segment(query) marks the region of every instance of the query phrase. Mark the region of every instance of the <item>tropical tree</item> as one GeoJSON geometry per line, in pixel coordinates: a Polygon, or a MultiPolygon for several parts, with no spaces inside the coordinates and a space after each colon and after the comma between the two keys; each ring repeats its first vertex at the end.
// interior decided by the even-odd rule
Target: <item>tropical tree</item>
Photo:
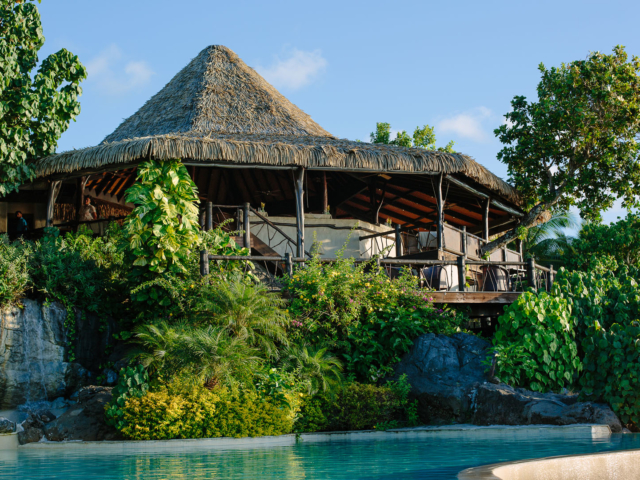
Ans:
{"type": "Polygon", "coordinates": [[[331,391],[343,384],[343,377],[342,373],[343,367],[342,362],[325,348],[318,346],[311,346],[307,344],[300,345],[292,345],[286,349],[282,357],[281,363],[285,370],[291,371],[307,385],[307,394],[313,395],[319,392],[331,391]]]}
{"type": "Polygon", "coordinates": [[[395,139],[391,139],[391,127],[389,123],[376,123],[376,131],[370,134],[371,143],[382,144],[386,144],[407,147],[422,148],[428,150],[435,150],[453,153],[453,148],[454,142],[450,141],[445,147],[436,147],[436,138],[434,128],[425,124],[422,128],[416,127],[412,137],[405,131],[398,132],[395,139]]]}
{"type": "Polygon", "coordinates": [[[594,269],[600,264],[611,270],[624,266],[640,268],[640,214],[630,213],[624,218],[610,224],[591,222],[585,223],[579,232],[578,236],[571,244],[571,249],[564,252],[563,258],[568,269],[587,271],[594,269]]]}
{"type": "Polygon", "coordinates": [[[204,288],[202,300],[199,306],[197,315],[199,320],[226,329],[232,337],[244,339],[250,346],[257,348],[268,357],[278,357],[278,344],[285,346],[288,342],[285,329],[289,322],[285,309],[286,301],[276,294],[269,293],[264,285],[259,283],[254,283],[247,279],[239,276],[231,277],[213,278],[210,286],[204,288]]]}
{"type": "Polygon", "coordinates": [[[631,208],[640,205],[640,169],[638,136],[640,132],[640,59],[634,56],[630,60],[623,46],[616,46],[609,55],[598,52],[591,53],[586,59],[547,69],[542,63],[539,68],[542,77],[537,89],[538,101],[528,102],[524,96],[516,96],[511,103],[513,110],[505,115],[507,122],[494,132],[504,145],[497,158],[507,164],[510,178],[525,199],[526,215],[520,220],[519,225],[483,247],[481,252],[485,254],[505,245],[523,234],[526,229],[548,220],[553,211],[566,212],[572,206],[577,206],[583,218],[594,221],[599,219],[602,211],[611,207],[616,199],[622,198],[624,207],[631,208]]]}
{"type": "Polygon", "coordinates": [[[81,94],[80,82],[86,78],[86,70],[77,57],[64,48],[44,59],[35,71],[39,61],[38,52],[44,43],[40,14],[33,0],[3,0],[0,6],[0,197],[18,189],[19,185],[33,178],[33,169],[28,160],[52,154],[61,135],[80,112],[80,105],[78,98],[81,94]]]}
{"type": "MultiPolygon", "coordinates": [[[[135,282],[155,279],[164,274],[186,274],[189,254],[200,242],[198,218],[198,192],[185,167],[179,160],[163,161],[151,160],[138,166],[136,183],[126,191],[126,201],[137,205],[125,221],[124,234],[126,241],[126,254],[133,267],[131,271],[131,279],[135,282]]],[[[169,303],[169,298],[159,293],[159,288],[148,288],[140,291],[134,295],[134,300],[158,302],[162,305],[169,303]]]]}
{"type": "Polygon", "coordinates": [[[129,355],[160,377],[170,381],[177,379],[188,382],[194,382],[212,389],[217,386],[234,384],[252,378],[253,373],[263,361],[257,350],[247,345],[243,338],[231,336],[226,329],[212,326],[202,328],[183,325],[171,325],[166,322],[161,322],[157,325],[147,324],[136,327],[134,340],[142,349],[129,355]]]}
{"type": "Polygon", "coordinates": [[[547,222],[538,225],[527,230],[522,240],[523,252],[526,258],[534,257],[537,263],[548,265],[551,264],[555,267],[565,266],[566,256],[573,249],[572,244],[576,239],[566,234],[566,229],[577,229],[580,225],[579,219],[575,215],[570,212],[566,212],[556,211],[547,222]]]}

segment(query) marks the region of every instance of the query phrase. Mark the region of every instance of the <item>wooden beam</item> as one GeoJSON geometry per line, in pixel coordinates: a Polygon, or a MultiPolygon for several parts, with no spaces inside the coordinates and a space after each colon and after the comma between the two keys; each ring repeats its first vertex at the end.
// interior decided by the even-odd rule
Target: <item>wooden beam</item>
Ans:
{"type": "Polygon", "coordinates": [[[85,197],[84,192],[89,176],[78,177],[76,184],[76,221],[80,221],[80,212],[82,207],[84,203],[84,199],[85,197]]]}
{"type": "Polygon", "coordinates": [[[61,188],[62,181],[58,180],[59,181],[52,181],[50,185],[47,201],[46,222],[46,226],[49,227],[53,226],[54,218],[54,211],[55,203],[61,188]]]}
{"type": "Polygon", "coordinates": [[[437,244],[437,249],[441,251],[444,247],[444,202],[442,194],[443,176],[441,173],[437,178],[435,186],[435,190],[437,205],[436,204],[437,214],[437,232],[436,236],[437,244]]]}
{"type": "MultiPolygon", "coordinates": [[[[402,214],[391,210],[383,210],[380,214],[391,219],[398,224],[398,220],[403,221],[403,226],[408,226],[413,225],[417,227],[428,229],[432,229],[432,224],[423,222],[422,220],[429,220],[428,217],[420,217],[416,219],[413,219],[402,214]]],[[[351,206],[351,211],[345,208],[350,206],[347,204],[350,203],[368,208],[368,203],[358,198],[355,197],[342,204],[339,208],[350,213],[357,218],[366,222],[369,222],[369,212],[366,210],[361,210],[351,206]],[[355,215],[354,212],[358,212],[359,216],[355,215]]]]}
{"type": "Polygon", "coordinates": [[[305,251],[304,230],[304,180],[305,172],[304,168],[299,168],[294,174],[294,181],[296,204],[296,220],[297,242],[297,248],[296,257],[302,257],[305,251]]]}
{"type": "Polygon", "coordinates": [[[322,213],[326,214],[327,212],[328,214],[328,205],[329,207],[328,198],[328,191],[326,173],[324,170],[322,173],[322,213]]]}
{"type": "Polygon", "coordinates": [[[432,297],[434,303],[461,304],[496,304],[505,305],[510,304],[517,300],[517,299],[521,293],[517,292],[429,292],[428,296],[432,297]]]}
{"type": "Polygon", "coordinates": [[[489,199],[491,204],[500,209],[506,212],[516,216],[520,217],[524,216],[524,213],[508,206],[501,202],[492,198],[491,200],[489,195],[479,191],[459,180],[447,174],[447,179],[458,186],[482,198],[489,199]]]}
{"type": "Polygon", "coordinates": [[[489,242],[489,209],[491,201],[491,198],[486,198],[484,202],[484,208],[482,226],[482,237],[485,241],[489,242]]]}

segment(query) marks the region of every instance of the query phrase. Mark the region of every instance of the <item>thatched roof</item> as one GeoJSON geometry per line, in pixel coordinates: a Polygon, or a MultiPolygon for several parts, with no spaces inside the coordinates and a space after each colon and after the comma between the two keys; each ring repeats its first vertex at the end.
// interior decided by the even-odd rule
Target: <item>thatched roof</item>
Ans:
{"type": "Polygon", "coordinates": [[[349,141],[335,138],[289,101],[230,50],[222,46],[212,46],[205,49],[139,110],[125,121],[98,146],[66,152],[39,160],[35,165],[38,177],[77,172],[91,172],[129,166],[150,158],[161,160],[180,158],[184,161],[217,164],[259,165],[267,167],[300,166],[309,168],[408,173],[430,173],[461,174],[468,177],[513,203],[519,203],[519,197],[514,188],[466,155],[349,141]]]}

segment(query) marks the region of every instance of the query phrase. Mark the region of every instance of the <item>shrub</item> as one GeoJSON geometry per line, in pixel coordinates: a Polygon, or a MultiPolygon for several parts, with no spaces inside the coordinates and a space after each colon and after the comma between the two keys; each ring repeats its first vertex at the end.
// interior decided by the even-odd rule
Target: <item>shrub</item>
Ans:
{"type": "Polygon", "coordinates": [[[383,307],[366,314],[363,321],[352,324],[348,331],[348,344],[345,348],[343,354],[347,362],[348,370],[356,374],[358,378],[367,379],[374,382],[392,372],[392,365],[400,361],[402,357],[412,346],[415,338],[425,333],[430,333],[450,335],[460,331],[464,321],[462,316],[457,316],[455,311],[444,311],[423,303],[411,307],[399,306],[383,307]]]}
{"type": "MultiPolygon", "coordinates": [[[[133,211],[126,219],[124,229],[126,241],[125,253],[133,268],[130,273],[132,281],[140,283],[145,280],[152,280],[166,274],[184,274],[187,270],[186,266],[190,252],[198,246],[200,242],[198,221],[197,190],[186,169],[179,160],[166,161],[162,162],[151,160],[138,167],[137,182],[126,191],[126,200],[136,205],[133,211]]],[[[155,289],[138,291],[131,296],[135,301],[168,305],[171,301],[162,295],[154,294],[155,289]]]]}
{"type": "Polygon", "coordinates": [[[571,315],[571,310],[565,299],[551,296],[545,292],[538,293],[526,292],[521,295],[516,302],[506,308],[504,314],[498,318],[498,325],[494,338],[494,344],[498,347],[497,354],[504,356],[508,354],[517,353],[519,361],[515,362],[502,359],[497,365],[496,375],[501,378],[517,380],[519,385],[537,391],[556,391],[573,384],[582,369],[575,339],[575,322],[571,315]],[[517,345],[516,349],[504,348],[517,345]]]}
{"type": "Polygon", "coordinates": [[[172,325],[162,322],[157,325],[140,325],[135,330],[135,342],[142,346],[144,351],[134,354],[134,358],[139,360],[155,374],[170,381],[175,378],[187,379],[193,383],[212,387],[223,384],[234,384],[251,379],[254,371],[264,360],[258,356],[259,351],[247,345],[244,338],[230,336],[226,329],[219,327],[193,327],[185,325],[172,325]]]}
{"type": "Polygon", "coordinates": [[[409,402],[410,386],[404,374],[397,382],[388,382],[383,387],[370,384],[351,383],[346,386],[334,396],[324,393],[319,394],[306,398],[301,409],[299,419],[296,425],[296,430],[300,432],[347,430],[382,429],[393,428],[403,426],[412,426],[418,424],[417,407],[416,402],[409,402]]]}
{"type": "Polygon", "coordinates": [[[30,245],[22,241],[18,241],[10,243],[7,235],[0,235],[0,308],[13,304],[21,297],[25,295],[29,284],[28,261],[30,250],[30,245]]]}
{"type": "Polygon", "coordinates": [[[125,426],[125,408],[127,401],[133,398],[139,398],[143,396],[148,392],[149,386],[149,378],[146,371],[142,365],[132,367],[128,367],[121,369],[117,384],[112,391],[113,397],[110,403],[106,408],[105,417],[108,424],[113,426],[120,430],[125,426]]]}
{"type": "Polygon", "coordinates": [[[352,258],[342,258],[339,253],[336,263],[325,264],[316,256],[306,264],[306,268],[296,270],[293,276],[284,280],[284,290],[291,299],[289,311],[294,319],[291,324],[290,337],[296,341],[326,346],[344,359],[347,371],[355,375],[360,380],[375,381],[390,372],[392,364],[398,361],[409,348],[417,336],[426,333],[454,333],[463,323],[463,319],[452,312],[434,308],[428,292],[419,288],[418,279],[407,272],[402,272],[400,278],[392,280],[373,262],[356,265],[352,258]]]}
{"type": "Polygon", "coordinates": [[[172,389],[164,388],[156,392],[151,392],[140,398],[132,398],[128,400],[123,411],[124,424],[121,431],[126,438],[137,440],[187,438],[239,437],[250,437],[282,434],[291,432],[293,425],[293,417],[292,410],[275,402],[268,398],[261,398],[253,391],[231,391],[227,389],[219,389],[212,391],[203,388],[185,389],[172,389]]]}
{"type": "Polygon", "coordinates": [[[590,395],[594,394],[611,405],[624,424],[632,423],[637,428],[640,424],[640,322],[635,320],[626,324],[614,323],[609,329],[605,329],[597,322],[590,326],[583,342],[583,347],[585,351],[585,372],[581,379],[581,383],[585,394],[590,395]]]}

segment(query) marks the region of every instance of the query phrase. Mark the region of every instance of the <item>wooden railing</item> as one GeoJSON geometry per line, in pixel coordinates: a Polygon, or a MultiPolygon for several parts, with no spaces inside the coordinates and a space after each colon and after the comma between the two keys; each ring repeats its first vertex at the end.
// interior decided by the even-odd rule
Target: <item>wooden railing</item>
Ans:
{"type": "MultiPolygon", "coordinates": [[[[550,290],[556,273],[553,267],[549,268],[536,264],[533,258],[526,261],[499,261],[470,259],[461,255],[454,260],[422,260],[387,258],[376,258],[372,259],[356,258],[354,263],[370,263],[383,269],[390,278],[398,278],[403,268],[408,268],[415,275],[419,276],[423,285],[436,291],[467,292],[522,292],[531,285],[536,289],[550,290]]],[[[278,266],[274,270],[274,275],[277,270],[292,275],[296,264],[302,268],[309,258],[295,257],[289,253],[282,256],[233,256],[211,255],[204,249],[200,254],[201,275],[205,276],[210,274],[209,262],[213,261],[224,262],[263,262],[278,266]]],[[[336,259],[318,259],[322,263],[334,263],[336,259]]]]}

